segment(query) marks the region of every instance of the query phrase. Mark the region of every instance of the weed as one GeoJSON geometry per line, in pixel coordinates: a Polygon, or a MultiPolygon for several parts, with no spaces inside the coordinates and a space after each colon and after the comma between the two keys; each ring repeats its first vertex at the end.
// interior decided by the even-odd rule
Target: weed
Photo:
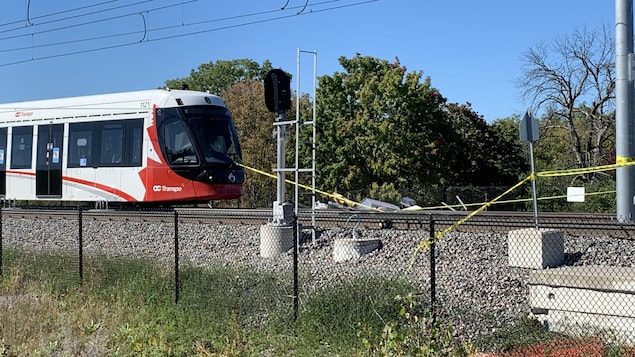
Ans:
{"type": "Polygon", "coordinates": [[[97,330],[99,330],[102,325],[102,323],[98,321],[91,320],[89,323],[84,325],[84,334],[86,335],[90,335],[94,334],[97,330]]]}
{"type": "Polygon", "coordinates": [[[465,347],[454,339],[451,327],[442,325],[432,319],[429,311],[421,309],[411,293],[405,296],[396,296],[400,306],[397,321],[389,322],[384,326],[382,332],[377,339],[372,330],[366,326],[360,325],[360,331],[359,335],[362,339],[364,347],[371,356],[461,356],[466,354],[465,347]]]}

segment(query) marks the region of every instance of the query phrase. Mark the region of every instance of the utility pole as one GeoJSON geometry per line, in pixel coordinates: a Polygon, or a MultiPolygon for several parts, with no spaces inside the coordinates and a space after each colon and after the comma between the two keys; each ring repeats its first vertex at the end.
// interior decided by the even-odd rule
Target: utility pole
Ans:
{"type": "MultiPolygon", "coordinates": [[[[616,164],[635,162],[635,141],[633,118],[633,80],[635,76],[633,72],[633,0],[616,0],[615,6],[616,18],[615,44],[616,52],[616,164]]],[[[635,166],[627,166],[616,169],[616,185],[617,219],[621,221],[633,220],[635,211],[635,166]]]]}

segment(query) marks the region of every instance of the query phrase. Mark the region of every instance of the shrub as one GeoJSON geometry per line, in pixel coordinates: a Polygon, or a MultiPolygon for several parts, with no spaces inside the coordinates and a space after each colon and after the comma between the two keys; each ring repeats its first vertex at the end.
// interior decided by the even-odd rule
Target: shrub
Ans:
{"type": "Polygon", "coordinates": [[[387,323],[379,336],[375,336],[372,330],[367,326],[360,326],[359,334],[366,350],[370,355],[393,356],[463,356],[467,354],[464,346],[453,337],[453,329],[449,326],[443,326],[433,318],[429,311],[421,309],[411,294],[404,296],[397,296],[395,300],[399,301],[400,308],[397,321],[387,323]]]}

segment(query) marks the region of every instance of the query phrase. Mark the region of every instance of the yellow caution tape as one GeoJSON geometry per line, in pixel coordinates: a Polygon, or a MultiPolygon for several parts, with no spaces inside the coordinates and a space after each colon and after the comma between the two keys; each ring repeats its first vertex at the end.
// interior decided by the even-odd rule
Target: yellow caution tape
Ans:
{"type": "Polygon", "coordinates": [[[618,164],[622,165],[631,163],[635,162],[635,158],[633,157],[616,156],[616,164],[618,164]]]}
{"type": "MultiPolygon", "coordinates": [[[[412,267],[418,253],[422,248],[429,249],[431,245],[441,239],[442,237],[470,219],[477,214],[485,210],[490,206],[496,204],[522,202],[532,201],[530,199],[500,200],[506,195],[513,191],[528,181],[537,179],[539,177],[552,177],[578,175],[582,174],[614,170],[618,168],[635,165],[635,158],[630,158],[618,156],[615,164],[605,165],[593,167],[564,170],[556,170],[533,173],[528,176],[492,200],[488,202],[466,204],[450,206],[449,205],[420,208],[420,210],[427,210],[442,209],[450,207],[462,207],[479,206],[478,208],[442,231],[434,233],[434,237],[427,238],[421,241],[415,249],[408,265],[412,267]]],[[[366,207],[373,210],[380,211],[379,209],[367,206],[349,199],[337,193],[330,193],[323,191],[295,182],[291,180],[285,179],[285,182],[308,190],[312,190],[323,195],[331,198],[338,203],[344,203],[352,207],[359,206],[366,207]]],[[[276,175],[241,164],[236,162],[236,164],[248,170],[277,179],[276,175]]],[[[566,195],[541,197],[537,200],[544,200],[566,198],[566,195]]],[[[592,193],[585,193],[585,196],[598,195],[611,193],[615,193],[615,190],[592,193]]]]}
{"type": "Polygon", "coordinates": [[[529,176],[524,179],[515,185],[510,188],[506,191],[489,202],[487,202],[474,211],[442,231],[435,233],[434,237],[427,238],[420,242],[420,244],[416,247],[410,260],[409,267],[412,267],[418,253],[422,248],[429,249],[431,245],[437,241],[443,236],[468,220],[475,215],[484,210],[492,204],[500,199],[520,186],[529,180],[530,180],[531,176],[529,176]]]}
{"type": "MultiPolygon", "coordinates": [[[[349,199],[340,194],[334,193],[330,193],[316,189],[315,188],[315,192],[316,192],[328,197],[333,198],[333,200],[339,203],[344,203],[352,207],[360,206],[365,207],[369,209],[377,211],[382,211],[374,207],[368,206],[349,199]]],[[[261,170],[250,167],[240,163],[236,163],[237,165],[253,172],[273,178],[277,179],[277,175],[272,174],[261,170]]],[[[285,179],[285,182],[303,188],[307,190],[314,190],[312,187],[304,185],[288,179],[285,179]]]]}

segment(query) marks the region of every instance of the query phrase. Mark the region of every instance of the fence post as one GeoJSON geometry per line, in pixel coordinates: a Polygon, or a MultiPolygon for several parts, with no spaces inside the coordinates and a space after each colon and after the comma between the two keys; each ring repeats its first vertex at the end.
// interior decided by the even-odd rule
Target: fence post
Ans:
{"type": "Polygon", "coordinates": [[[78,211],[78,265],[79,281],[79,285],[82,286],[83,284],[83,213],[83,209],[80,207],[78,211]]]}
{"type": "Polygon", "coordinates": [[[431,240],[430,249],[430,311],[433,325],[436,321],[436,313],[435,309],[436,301],[436,282],[435,241],[435,224],[433,216],[431,214],[430,218],[429,231],[429,236],[431,240]]]}
{"type": "Polygon", "coordinates": [[[177,304],[179,299],[180,282],[179,279],[179,245],[178,230],[179,232],[178,225],[178,212],[174,209],[174,279],[175,277],[174,284],[174,304],[177,304]]]}
{"type": "Polygon", "coordinates": [[[293,245],[293,305],[294,321],[296,321],[298,316],[299,300],[299,294],[298,289],[299,284],[298,279],[298,256],[299,242],[301,233],[301,229],[298,228],[300,224],[297,215],[294,215],[294,237],[295,237],[293,245]]]}

